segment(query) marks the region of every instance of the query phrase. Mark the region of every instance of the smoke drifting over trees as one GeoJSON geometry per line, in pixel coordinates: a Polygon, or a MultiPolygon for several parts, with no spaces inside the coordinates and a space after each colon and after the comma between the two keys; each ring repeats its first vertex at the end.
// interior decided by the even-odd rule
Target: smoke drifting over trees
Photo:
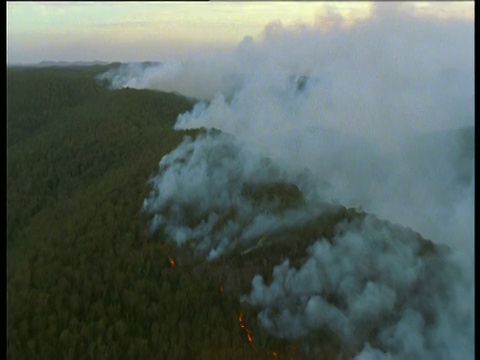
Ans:
{"type": "Polygon", "coordinates": [[[116,87],[145,88],[177,92],[200,100],[192,110],[177,117],[176,129],[217,128],[222,134],[208,133],[194,140],[188,139],[161,160],[159,173],[152,177],[153,191],[142,209],[155,214],[151,230],[161,229],[178,243],[192,242],[196,251],[211,260],[227,251],[246,250],[262,235],[318,217],[328,204],[356,207],[403,226],[380,222],[370,215],[357,223],[338,225],[334,239],[312,239],[305,263],[296,269],[286,260],[274,268],[272,283],[266,284],[261,275],[253,278],[251,292],[241,298],[259,308],[259,320],[268,331],[280,337],[297,338],[328,327],[345,345],[359,349],[358,359],[387,358],[398,355],[413,359],[434,358],[457,359],[473,358],[473,173],[473,23],[414,17],[408,6],[377,4],[371,18],[346,28],[341,17],[334,17],[328,27],[320,20],[312,27],[302,26],[287,28],[280,23],[268,24],[259,40],[247,36],[235,50],[142,68],[130,64],[100,76],[116,87]],[[256,203],[244,193],[245,186],[284,182],[296,186],[301,200],[280,210],[278,201],[256,203]],[[416,233],[450,248],[423,253],[416,233]]]}

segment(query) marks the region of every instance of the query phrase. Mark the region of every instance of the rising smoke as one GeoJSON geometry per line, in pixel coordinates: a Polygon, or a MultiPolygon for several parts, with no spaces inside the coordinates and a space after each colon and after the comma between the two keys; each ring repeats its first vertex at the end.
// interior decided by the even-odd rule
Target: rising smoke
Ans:
{"type": "Polygon", "coordinates": [[[422,254],[422,248],[417,235],[412,231],[395,225],[382,223],[371,217],[366,217],[363,221],[347,225],[339,225],[333,244],[325,239],[318,240],[308,250],[308,260],[298,269],[291,267],[288,260],[274,268],[272,282],[267,286],[261,276],[253,277],[251,294],[241,299],[261,308],[259,318],[263,326],[272,333],[282,338],[295,339],[328,327],[344,345],[361,347],[366,344],[359,358],[372,358],[374,353],[387,357],[392,354],[411,359],[437,358],[442,359],[464,359],[473,357],[473,335],[472,309],[465,299],[473,296],[470,287],[473,279],[463,276],[459,267],[437,254],[422,254]],[[379,348],[370,348],[372,343],[379,348]]]}
{"type": "Polygon", "coordinates": [[[151,230],[162,229],[174,242],[193,244],[195,251],[212,259],[230,251],[247,248],[263,233],[269,233],[312,219],[329,210],[325,203],[356,207],[403,226],[381,223],[368,216],[364,222],[338,226],[334,242],[314,238],[305,263],[297,270],[287,260],[276,267],[269,285],[259,275],[252,280],[252,291],[241,298],[259,308],[259,320],[274,336],[298,338],[327,326],[345,344],[359,349],[358,359],[391,358],[396,355],[415,359],[434,358],[457,359],[473,358],[473,282],[474,210],[473,131],[474,117],[473,22],[415,17],[408,4],[392,6],[386,3],[375,5],[371,18],[346,28],[341,16],[332,17],[327,27],[320,17],[314,26],[285,27],[279,22],[268,24],[258,40],[247,36],[232,52],[215,53],[143,68],[132,64],[103,75],[115,87],[125,86],[177,92],[200,100],[191,111],[178,117],[175,129],[207,127],[221,130],[221,134],[208,132],[194,140],[188,139],[161,160],[159,173],[152,177],[152,192],[143,209],[155,215],[151,230]],[[293,183],[299,196],[282,211],[282,203],[252,199],[247,188],[269,183],[293,183]],[[438,244],[447,245],[451,251],[420,257],[416,237],[410,227],[438,244]]]}
{"type": "Polygon", "coordinates": [[[144,200],[143,210],[155,214],[151,226],[152,233],[161,227],[165,234],[180,245],[184,244],[187,240],[193,245],[198,255],[206,255],[208,259],[214,259],[226,251],[248,247],[263,233],[277,231],[284,227],[300,224],[324,212],[335,208],[319,201],[318,190],[308,178],[309,174],[290,174],[284,171],[267,159],[248,152],[236,138],[222,133],[208,132],[197,137],[195,141],[187,137],[180,146],[161,160],[159,174],[151,179],[153,189],[149,198],[144,200]],[[283,203],[277,198],[262,195],[269,190],[283,190],[288,195],[283,198],[283,203]]]}

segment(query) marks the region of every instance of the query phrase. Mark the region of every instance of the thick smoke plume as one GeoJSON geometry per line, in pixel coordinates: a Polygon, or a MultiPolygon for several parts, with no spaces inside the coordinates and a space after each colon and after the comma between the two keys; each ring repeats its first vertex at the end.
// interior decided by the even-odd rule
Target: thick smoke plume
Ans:
{"type": "Polygon", "coordinates": [[[341,16],[332,17],[327,27],[320,17],[314,26],[285,27],[279,22],[268,24],[259,38],[246,37],[234,50],[146,67],[131,64],[103,75],[115,87],[147,88],[175,92],[200,100],[190,112],[178,116],[176,129],[205,127],[221,130],[222,134],[208,133],[194,140],[188,139],[160,162],[159,173],[152,178],[153,190],[143,209],[155,214],[151,231],[160,228],[178,244],[191,243],[197,253],[212,259],[228,251],[248,248],[257,237],[315,218],[328,210],[325,203],[359,208],[405,227],[377,223],[370,217],[358,224],[338,226],[334,242],[313,238],[306,262],[297,270],[287,260],[275,267],[272,283],[266,285],[262,277],[254,277],[251,292],[242,299],[258,306],[260,322],[274,335],[295,339],[328,327],[346,345],[358,349],[358,359],[405,357],[415,359],[433,358],[458,359],[473,358],[474,169],[473,140],[474,113],[473,22],[415,17],[408,4],[394,5],[384,3],[375,5],[371,17],[346,28],[341,16]],[[294,198],[283,205],[279,199],[256,199],[256,189],[291,184],[297,190],[284,190],[294,198]],[[423,254],[414,232],[450,248],[434,255],[423,254]]]}
{"type": "Polygon", "coordinates": [[[161,227],[169,237],[181,246],[188,240],[198,254],[206,255],[208,259],[214,259],[226,251],[249,247],[261,234],[276,231],[282,228],[299,224],[334,208],[319,201],[317,190],[308,179],[308,174],[287,174],[266,158],[259,157],[243,149],[242,143],[231,136],[220,133],[209,133],[201,135],[194,141],[188,138],[176,149],[160,161],[160,174],[152,179],[153,190],[143,207],[145,211],[155,214],[151,227],[152,232],[161,227]],[[282,198],[272,196],[283,191],[282,198]],[[269,189],[272,195],[268,196],[269,189]]]}
{"type": "Polygon", "coordinates": [[[396,354],[409,359],[462,359],[473,358],[473,326],[471,308],[465,306],[464,297],[471,298],[471,278],[464,278],[458,266],[426,250],[413,231],[368,217],[354,225],[339,225],[333,244],[325,239],[318,240],[308,250],[308,260],[298,269],[291,267],[288,260],[274,268],[272,282],[267,286],[261,276],[253,277],[251,294],[242,299],[260,308],[259,318],[264,327],[279,337],[295,339],[325,328],[334,332],[345,346],[365,347],[358,358],[371,358],[375,352],[381,358],[396,354]],[[379,347],[371,349],[370,344],[379,347]]]}
{"type": "Polygon", "coordinates": [[[430,238],[472,251],[473,225],[473,150],[463,148],[468,141],[462,135],[446,137],[434,131],[470,126],[474,124],[473,24],[456,20],[451,21],[413,17],[407,4],[391,8],[388,4],[380,4],[374,9],[372,17],[349,28],[343,28],[340,16],[329,31],[308,27],[286,28],[280,23],[269,24],[258,41],[247,36],[234,51],[192,57],[187,60],[156,65],[142,69],[139,64],[127,65],[116,72],[103,75],[115,85],[173,91],[203,100],[192,111],[179,117],[176,128],[214,127],[246,141],[290,171],[305,167],[332,185],[329,194],[332,199],[348,206],[362,206],[365,210],[414,228],[430,238]],[[425,146],[420,134],[430,134],[429,146],[425,146]],[[458,157],[469,157],[467,161],[459,162],[458,157]],[[458,181],[458,173],[464,174],[462,182],[458,181]]]}

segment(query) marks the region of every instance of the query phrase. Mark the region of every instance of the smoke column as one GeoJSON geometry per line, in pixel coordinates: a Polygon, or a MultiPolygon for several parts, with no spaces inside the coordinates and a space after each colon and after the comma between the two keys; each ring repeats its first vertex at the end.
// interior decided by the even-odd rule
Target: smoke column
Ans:
{"type": "Polygon", "coordinates": [[[258,276],[252,280],[252,291],[241,299],[259,307],[259,320],[273,335],[296,339],[326,326],[347,345],[358,349],[358,359],[391,358],[398,355],[414,359],[432,358],[459,359],[473,358],[474,168],[473,140],[474,114],[473,22],[416,17],[408,4],[394,5],[383,3],[375,5],[371,17],[348,28],[340,15],[331,17],[327,28],[322,17],[312,26],[285,27],[279,22],[269,23],[259,38],[246,37],[235,49],[142,68],[136,63],[102,75],[115,87],[145,88],[175,92],[200,100],[191,111],[178,117],[175,129],[218,128],[222,135],[207,133],[196,140],[186,139],[179,147],[161,160],[159,173],[152,177],[152,192],[143,209],[156,214],[151,231],[161,228],[178,244],[194,238],[196,252],[212,259],[226,251],[249,247],[255,236],[310,219],[328,210],[324,204],[362,207],[365,211],[403,226],[376,224],[372,217],[359,224],[339,226],[333,243],[314,238],[306,261],[300,269],[291,268],[288,260],[276,266],[271,285],[258,276]],[[242,191],[244,183],[260,184],[270,181],[296,184],[304,202],[288,211],[274,213],[251,202],[242,191]],[[420,257],[416,238],[411,228],[440,245],[447,245],[451,251],[442,251],[440,256],[420,257]],[[326,301],[333,296],[342,299],[337,305],[326,301]],[[370,334],[358,333],[359,328],[370,329],[370,334]]]}

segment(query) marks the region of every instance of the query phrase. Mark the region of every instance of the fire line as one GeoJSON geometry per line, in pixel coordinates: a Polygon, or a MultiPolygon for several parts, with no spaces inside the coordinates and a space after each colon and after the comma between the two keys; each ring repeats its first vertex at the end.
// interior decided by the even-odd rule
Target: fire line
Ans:
{"type": "Polygon", "coordinates": [[[248,341],[251,343],[253,343],[253,337],[252,332],[248,329],[244,323],[243,318],[243,314],[244,313],[240,312],[239,317],[239,321],[241,330],[245,331],[247,336],[248,341]]]}

